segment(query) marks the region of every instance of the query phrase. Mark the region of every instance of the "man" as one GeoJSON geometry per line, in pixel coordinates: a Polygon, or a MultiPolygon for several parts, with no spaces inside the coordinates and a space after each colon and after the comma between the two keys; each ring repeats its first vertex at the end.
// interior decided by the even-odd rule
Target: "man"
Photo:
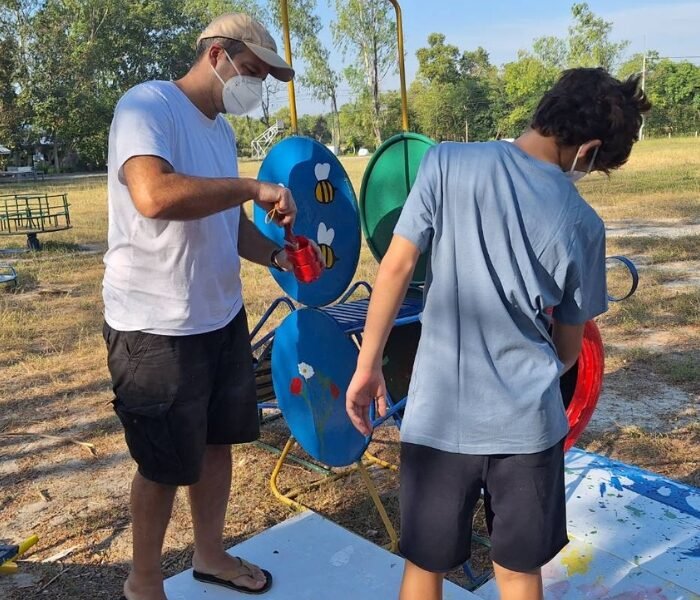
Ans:
{"type": "Polygon", "coordinates": [[[440,600],[443,574],[469,559],[473,511],[483,489],[496,580],[502,600],[541,600],[543,593],[540,569],[567,544],[564,484],[563,441],[569,428],[559,389],[559,377],[577,362],[585,322],[607,310],[604,224],[572,183],[592,170],[607,172],[627,162],[644,114],[650,107],[635,77],[621,83],[601,69],[568,70],[540,102],[530,128],[513,143],[502,141],[474,144],[443,143],[427,152],[397,225],[393,241],[381,265],[372,296],[357,369],[347,393],[347,413],[360,432],[369,433],[368,406],[376,400],[381,414],[385,409],[386,388],[381,369],[384,345],[420,254],[431,248],[430,271],[426,285],[422,332],[401,433],[401,550],[406,560],[400,600],[440,600]]]}
{"type": "Polygon", "coordinates": [[[222,535],[231,481],[231,444],[255,441],[259,434],[252,356],[239,276],[240,258],[284,270],[292,270],[285,252],[262,235],[239,207],[251,198],[282,225],[294,222],[296,207],[289,189],[238,176],[235,137],[222,113],[245,114],[261,103],[263,79],[269,74],[281,81],[291,80],[295,72],[276,53],[275,41],[261,25],[244,14],[226,14],[214,20],[198,38],[196,60],[186,76],[174,82],[157,81],[140,84],[125,94],[117,106],[110,132],[108,169],[109,237],[103,292],[105,307],[104,334],[115,396],[114,408],[124,427],[127,445],[138,467],[130,492],[133,527],[133,565],[123,588],[126,600],[165,600],[160,563],[163,540],[177,487],[188,486],[195,541],[193,564],[195,578],[249,593],[263,593],[271,587],[273,577],[266,571],[223,552],[222,535]]]}

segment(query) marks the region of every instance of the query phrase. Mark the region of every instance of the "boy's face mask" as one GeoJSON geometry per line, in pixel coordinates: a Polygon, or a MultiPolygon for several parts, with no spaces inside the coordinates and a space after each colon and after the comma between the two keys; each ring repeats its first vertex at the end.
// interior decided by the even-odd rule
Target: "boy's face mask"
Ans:
{"type": "Polygon", "coordinates": [[[225,55],[238,74],[224,82],[224,81],[213,66],[214,73],[223,86],[222,93],[222,99],[226,113],[237,115],[243,115],[261,106],[263,93],[262,88],[262,79],[255,77],[242,75],[226,51],[224,50],[225,55]]]}
{"type": "Polygon", "coordinates": [[[577,151],[577,153],[573,163],[570,169],[566,174],[566,175],[573,184],[578,181],[590,173],[594,165],[600,146],[596,147],[588,167],[586,171],[576,171],[575,168],[579,157],[579,153],[582,146],[580,146],[577,151]]]}

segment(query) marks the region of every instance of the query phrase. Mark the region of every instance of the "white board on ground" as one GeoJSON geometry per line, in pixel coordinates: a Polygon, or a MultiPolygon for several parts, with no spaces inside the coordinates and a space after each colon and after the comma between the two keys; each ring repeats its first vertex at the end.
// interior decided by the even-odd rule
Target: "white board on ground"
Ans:
{"type": "MultiPolygon", "coordinates": [[[[543,568],[546,600],[700,600],[700,490],[607,458],[573,449],[566,456],[566,485],[568,530],[572,541],[556,558],[543,568]]],[[[484,600],[497,600],[498,596],[494,582],[489,582],[475,593],[484,600]]]]}
{"type": "MultiPolygon", "coordinates": [[[[314,513],[309,511],[269,529],[230,549],[230,554],[242,557],[270,571],[275,579],[272,589],[261,597],[270,600],[392,600],[397,598],[403,567],[402,559],[314,513]]],[[[165,581],[166,594],[169,600],[229,600],[252,597],[220,587],[195,582],[190,569],[165,581]]],[[[475,595],[446,581],[444,588],[444,600],[463,600],[476,599],[475,595]]]]}

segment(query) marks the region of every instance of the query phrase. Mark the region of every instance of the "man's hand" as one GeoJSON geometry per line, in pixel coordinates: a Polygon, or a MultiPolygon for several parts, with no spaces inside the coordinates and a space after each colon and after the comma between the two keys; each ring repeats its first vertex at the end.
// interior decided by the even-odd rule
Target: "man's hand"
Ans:
{"type": "Polygon", "coordinates": [[[296,204],[290,190],[282,186],[263,182],[259,182],[257,197],[253,200],[267,213],[271,213],[272,219],[281,226],[293,224],[296,217],[297,209],[296,204]]]}
{"type": "Polygon", "coordinates": [[[359,432],[366,436],[372,432],[372,426],[369,416],[369,409],[371,404],[376,401],[379,416],[384,416],[387,410],[386,399],[386,387],[384,378],[381,368],[375,369],[366,369],[358,367],[351,381],[346,394],[346,411],[352,423],[359,432]]]}

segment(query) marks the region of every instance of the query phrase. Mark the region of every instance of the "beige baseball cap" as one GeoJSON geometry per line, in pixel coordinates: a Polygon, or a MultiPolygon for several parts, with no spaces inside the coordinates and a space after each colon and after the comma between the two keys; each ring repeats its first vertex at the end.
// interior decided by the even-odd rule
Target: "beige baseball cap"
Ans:
{"type": "Polygon", "coordinates": [[[218,37],[226,38],[239,41],[245,44],[247,48],[270,67],[270,74],[280,81],[287,82],[293,79],[295,73],[292,67],[277,54],[277,46],[271,35],[261,24],[245,14],[239,13],[228,13],[220,16],[210,23],[198,38],[197,43],[204,39],[218,37]]]}

